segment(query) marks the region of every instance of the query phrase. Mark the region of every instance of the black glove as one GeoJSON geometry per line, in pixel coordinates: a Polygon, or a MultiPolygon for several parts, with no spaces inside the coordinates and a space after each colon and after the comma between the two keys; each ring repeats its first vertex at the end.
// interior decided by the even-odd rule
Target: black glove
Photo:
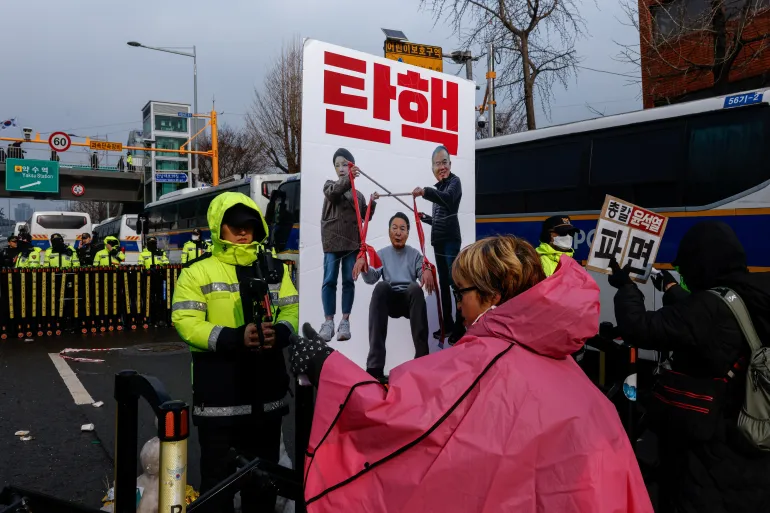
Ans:
{"type": "Polygon", "coordinates": [[[118,255],[119,251],[119,249],[118,248],[114,248],[108,253],[112,256],[115,257],[118,255]]]}
{"type": "Polygon", "coordinates": [[[625,285],[634,283],[633,282],[630,277],[630,271],[631,265],[630,263],[621,269],[617,261],[613,258],[610,262],[610,268],[612,269],[612,273],[609,277],[608,281],[611,286],[618,289],[625,285]]]}
{"type": "Polygon", "coordinates": [[[296,376],[303,374],[307,375],[313,385],[317,385],[323,364],[328,356],[334,352],[318,334],[309,323],[305,323],[302,329],[304,337],[296,334],[291,335],[291,344],[288,349],[291,369],[291,372],[296,376]]]}
{"type": "Polygon", "coordinates": [[[651,279],[656,289],[664,293],[670,285],[674,285],[679,284],[670,272],[666,270],[662,271],[662,272],[652,275],[651,279]]]}

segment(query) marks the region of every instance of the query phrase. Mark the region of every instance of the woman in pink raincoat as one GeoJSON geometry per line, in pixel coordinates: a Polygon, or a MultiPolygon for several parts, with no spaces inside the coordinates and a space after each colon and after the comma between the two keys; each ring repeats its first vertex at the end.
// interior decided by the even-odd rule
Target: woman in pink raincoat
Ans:
{"type": "Polygon", "coordinates": [[[515,237],[491,237],[462,250],[452,268],[458,302],[468,326],[467,334],[453,347],[404,364],[391,371],[389,388],[385,388],[351,361],[326,346],[310,328],[291,350],[293,371],[307,374],[319,388],[305,467],[305,496],[309,512],[476,513],[647,513],[653,511],[635,457],[614,408],[569,356],[597,331],[599,315],[599,289],[591,277],[571,258],[563,256],[556,272],[546,280],[534,247],[515,237]]]}

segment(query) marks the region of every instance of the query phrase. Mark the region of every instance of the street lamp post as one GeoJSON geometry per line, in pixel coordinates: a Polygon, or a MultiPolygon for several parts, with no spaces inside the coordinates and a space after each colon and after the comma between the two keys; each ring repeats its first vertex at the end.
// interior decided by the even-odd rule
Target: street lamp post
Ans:
{"type": "MultiPolygon", "coordinates": [[[[164,52],[180,55],[193,58],[194,66],[194,114],[198,115],[198,105],[197,98],[198,100],[197,87],[197,59],[196,46],[191,47],[193,51],[192,53],[179,51],[175,49],[158,47],[147,46],[135,41],[131,41],[126,43],[133,47],[137,47],[164,52]]],[[[196,137],[192,142],[194,151],[198,151],[198,141],[196,137]]],[[[198,156],[197,153],[194,157],[194,168],[198,168],[198,156]]],[[[198,119],[194,117],[193,119],[198,119]]]]}

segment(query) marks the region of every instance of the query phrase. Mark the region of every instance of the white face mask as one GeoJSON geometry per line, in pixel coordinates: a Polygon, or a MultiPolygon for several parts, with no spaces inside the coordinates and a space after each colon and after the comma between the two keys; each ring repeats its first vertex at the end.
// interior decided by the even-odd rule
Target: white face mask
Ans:
{"type": "Polygon", "coordinates": [[[571,250],[573,247],[573,238],[570,234],[565,236],[560,236],[554,237],[552,244],[565,251],[571,250]]]}
{"type": "Polygon", "coordinates": [[[476,318],[472,324],[472,326],[476,324],[487,312],[496,308],[495,304],[494,306],[493,304],[492,306],[483,312],[476,318]]]}
{"type": "Polygon", "coordinates": [[[192,235],[191,240],[196,241],[198,241],[200,237],[197,235],[192,235]]]}

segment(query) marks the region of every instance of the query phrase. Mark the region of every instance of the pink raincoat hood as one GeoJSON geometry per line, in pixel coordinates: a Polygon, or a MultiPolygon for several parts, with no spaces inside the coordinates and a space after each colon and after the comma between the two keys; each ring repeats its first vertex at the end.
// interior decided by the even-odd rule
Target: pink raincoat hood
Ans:
{"type": "Polygon", "coordinates": [[[392,370],[388,390],[337,351],[330,356],[322,369],[305,469],[305,497],[309,512],[468,513],[653,513],[635,457],[614,407],[589,380],[569,355],[598,329],[598,289],[586,272],[570,258],[564,256],[556,273],[532,289],[484,315],[456,346],[404,364],[392,370]]]}
{"type": "Polygon", "coordinates": [[[468,330],[468,335],[476,337],[492,337],[520,344],[537,353],[554,358],[562,358],[570,355],[580,349],[587,339],[597,334],[599,311],[599,286],[571,257],[563,256],[553,275],[536,286],[483,315],[476,324],[468,330]]]}

